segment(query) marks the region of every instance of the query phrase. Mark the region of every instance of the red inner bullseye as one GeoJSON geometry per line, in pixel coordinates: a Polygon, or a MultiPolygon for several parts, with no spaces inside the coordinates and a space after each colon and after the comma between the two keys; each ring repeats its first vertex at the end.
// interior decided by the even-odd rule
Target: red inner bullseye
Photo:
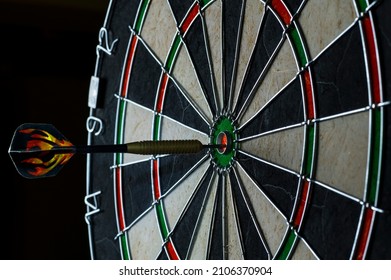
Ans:
{"type": "Polygon", "coordinates": [[[220,154],[225,154],[227,152],[228,142],[229,141],[228,138],[227,134],[224,132],[220,132],[217,138],[217,144],[218,144],[222,145],[217,149],[220,154]]]}

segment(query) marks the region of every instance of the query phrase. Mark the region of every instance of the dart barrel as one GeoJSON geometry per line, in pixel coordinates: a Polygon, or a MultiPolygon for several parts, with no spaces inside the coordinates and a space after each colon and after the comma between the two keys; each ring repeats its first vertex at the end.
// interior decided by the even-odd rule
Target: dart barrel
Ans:
{"type": "Polygon", "coordinates": [[[146,155],[147,154],[151,154],[155,155],[160,154],[178,154],[197,153],[201,151],[204,147],[204,146],[200,141],[196,140],[162,140],[160,141],[143,141],[130,143],[126,144],[128,153],[142,154],[146,155]]]}

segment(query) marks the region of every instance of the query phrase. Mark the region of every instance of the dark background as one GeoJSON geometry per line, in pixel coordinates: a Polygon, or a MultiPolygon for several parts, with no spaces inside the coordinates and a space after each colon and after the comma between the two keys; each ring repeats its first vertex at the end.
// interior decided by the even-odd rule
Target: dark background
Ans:
{"type": "Polygon", "coordinates": [[[84,220],[85,206],[84,202],[85,190],[85,155],[74,156],[58,175],[52,178],[28,180],[19,176],[8,155],[8,148],[15,129],[22,123],[31,122],[53,123],[73,144],[85,144],[87,140],[85,124],[89,111],[87,100],[90,76],[94,73],[99,30],[103,23],[109,0],[0,0],[0,65],[1,117],[1,173],[2,181],[0,191],[0,259],[49,259],[90,259],[88,241],[87,227],[84,220]]]}

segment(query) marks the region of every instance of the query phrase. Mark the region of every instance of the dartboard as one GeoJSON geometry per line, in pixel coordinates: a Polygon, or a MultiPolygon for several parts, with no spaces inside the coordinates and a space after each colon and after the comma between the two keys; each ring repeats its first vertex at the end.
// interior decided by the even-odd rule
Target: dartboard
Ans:
{"type": "Polygon", "coordinates": [[[205,144],[221,144],[220,148],[212,147],[195,154],[164,155],[94,154],[87,157],[86,219],[90,241],[91,259],[384,259],[391,258],[391,230],[391,151],[390,147],[391,57],[391,1],[346,0],[334,1],[308,0],[219,0],[112,0],[109,5],[103,26],[99,32],[95,72],[91,79],[89,98],[90,114],[86,122],[89,144],[121,144],[133,141],[195,139],[205,144]]]}

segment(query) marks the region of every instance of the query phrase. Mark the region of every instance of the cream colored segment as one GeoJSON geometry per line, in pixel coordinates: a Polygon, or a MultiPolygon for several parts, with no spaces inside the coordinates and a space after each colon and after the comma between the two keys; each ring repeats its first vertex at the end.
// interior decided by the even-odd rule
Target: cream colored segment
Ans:
{"type": "MultiPolygon", "coordinates": [[[[137,141],[151,140],[151,129],[154,115],[153,112],[143,107],[137,105],[130,102],[127,102],[124,133],[124,141],[125,143],[137,141]]],[[[134,154],[124,153],[124,164],[131,163],[150,158],[150,155],[140,155],[134,154]]]]}
{"type": "Polygon", "coordinates": [[[266,103],[295,77],[298,71],[297,65],[294,56],[291,45],[288,40],[285,40],[282,46],[267,72],[267,73],[254,95],[253,99],[249,105],[241,118],[240,124],[243,124],[255,115],[266,103]]]}
{"type": "Polygon", "coordinates": [[[260,158],[294,171],[300,174],[302,163],[304,140],[304,126],[280,131],[249,140],[241,143],[240,146],[242,150],[259,157],[260,158]]]}
{"type": "Polygon", "coordinates": [[[222,76],[222,16],[222,8],[221,1],[216,1],[206,9],[204,15],[207,31],[208,38],[210,49],[213,70],[214,76],[216,82],[217,96],[218,96],[219,108],[222,108],[223,104],[222,76]]]}
{"type": "Polygon", "coordinates": [[[211,124],[213,117],[205,97],[200,86],[197,76],[186,47],[182,45],[179,49],[179,53],[177,55],[173,69],[172,74],[175,80],[184,91],[185,95],[191,100],[192,104],[198,108],[211,124]]]}
{"type": "Polygon", "coordinates": [[[319,134],[318,149],[316,170],[316,180],[337,188],[337,189],[361,199],[364,197],[366,169],[367,165],[368,142],[369,116],[368,112],[358,114],[350,115],[322,122],[318,124],[319,134]]]}
{"type": "Polygon", "coordinates": [[[265,196],[253,182],[248,176],[242,168],[237,168],[238,174],[240,178],[242,184],[247,194],[254,211],[254,214],[257,220],[261,230],[264,236],[265,241],[269,249],[272,256],[274,256],[281,243],[287,229],[287,222],[285,219],[276,208],[265,196]]]}
{"type": "Polygon", "coordinates": [[[172,119],[163,116],[161,120],[161,133],[160,131],[161,140],[197,140],[201,141],[204,145],[209,143],[209,136],[194,129],[178,122],[172,119]]]}
{"type": "Polygon", "coordinates": [[[128,232],[128,239],[130,246],[130,252],[132,260],[147,260],[156,259],[156,258],[161,250],[163,242],[158,227],[158,222],[156,219],[155,211],[152,209],[135,224],[128,232]]]}
{"type": "Polygon", "coordinates": [[[354,4],[355,1],[333,1],[309,0],[306,4],[298,19],[306,41],[309,51],[311,60],[315,57],[350,25],[355,21],[356,15],[354,4]]]}
{"type": "Polygon", "coordinates": [[[201,166],[197,167],[190,175],[177,185],[174,188],[163,200],[164,206],[165,215],[168,227],[171,232],[183,212],[185,208],[186,204],[193,193],[203,175],[209,166],[211,164],[206,160],[201,166]]]}
{"type": "MultiPolygon", "coordinates": [[[[240,52],[238,56],[237,70],[236,77],[234,77],[235,82],[233,94],[234,98],[234,104],[236,104],[240,88],[242,87],[243,80],[246,73],[247,68],[257,40],[259,33],[260,26],[264,13],[264,4],[260,1],[256,1],[252,0],[250,1],[245,1],[245,10],[242,31],[240,45],[240,52]]],[[[232,77],[226,77],[229,79],[232,77]]]]}
{"type": "Polygon", "coordinates": [[[217,177],[214,177],[209,190],[205,204],[204,209],[202,209],[201,217],[198,225],[197,226],[197,231],[193,241],[192,248],[190,252],[189,259],[194,260],[204,260],[207,258],[208,246],[211,228],[211,224],[213,217],[214,202],[216,197],[217,185],[218,182],[217,177]]]}
{"type": "Polygon", "coordinates": [[[150,1],[150,4],[143,25],[141,32],[141,36],[146,43],[149,47],[159,59],[161,63],[165,62],[171,46],[173,37],[176,33],[177,27],[171,11],[167,1],[150,1]]]}
{"type": "Polygon", "coordinates": [[[293,260],[317,260],[316,256],[315,256],[307,246],[302,240],[298,239],[296,247],[294,252],[291,258],[293,260]]]}
{"type": "Polygon", "coordinates": [[[239,235],[238,230],[237,222],[234,205],[233,204],[233,195],[230,181],[229,176],[226,176],[226,203],[227,231],[226,229],[227,235],[227,242],[228,260],[240,260],[244,258],[239,235]]]}

